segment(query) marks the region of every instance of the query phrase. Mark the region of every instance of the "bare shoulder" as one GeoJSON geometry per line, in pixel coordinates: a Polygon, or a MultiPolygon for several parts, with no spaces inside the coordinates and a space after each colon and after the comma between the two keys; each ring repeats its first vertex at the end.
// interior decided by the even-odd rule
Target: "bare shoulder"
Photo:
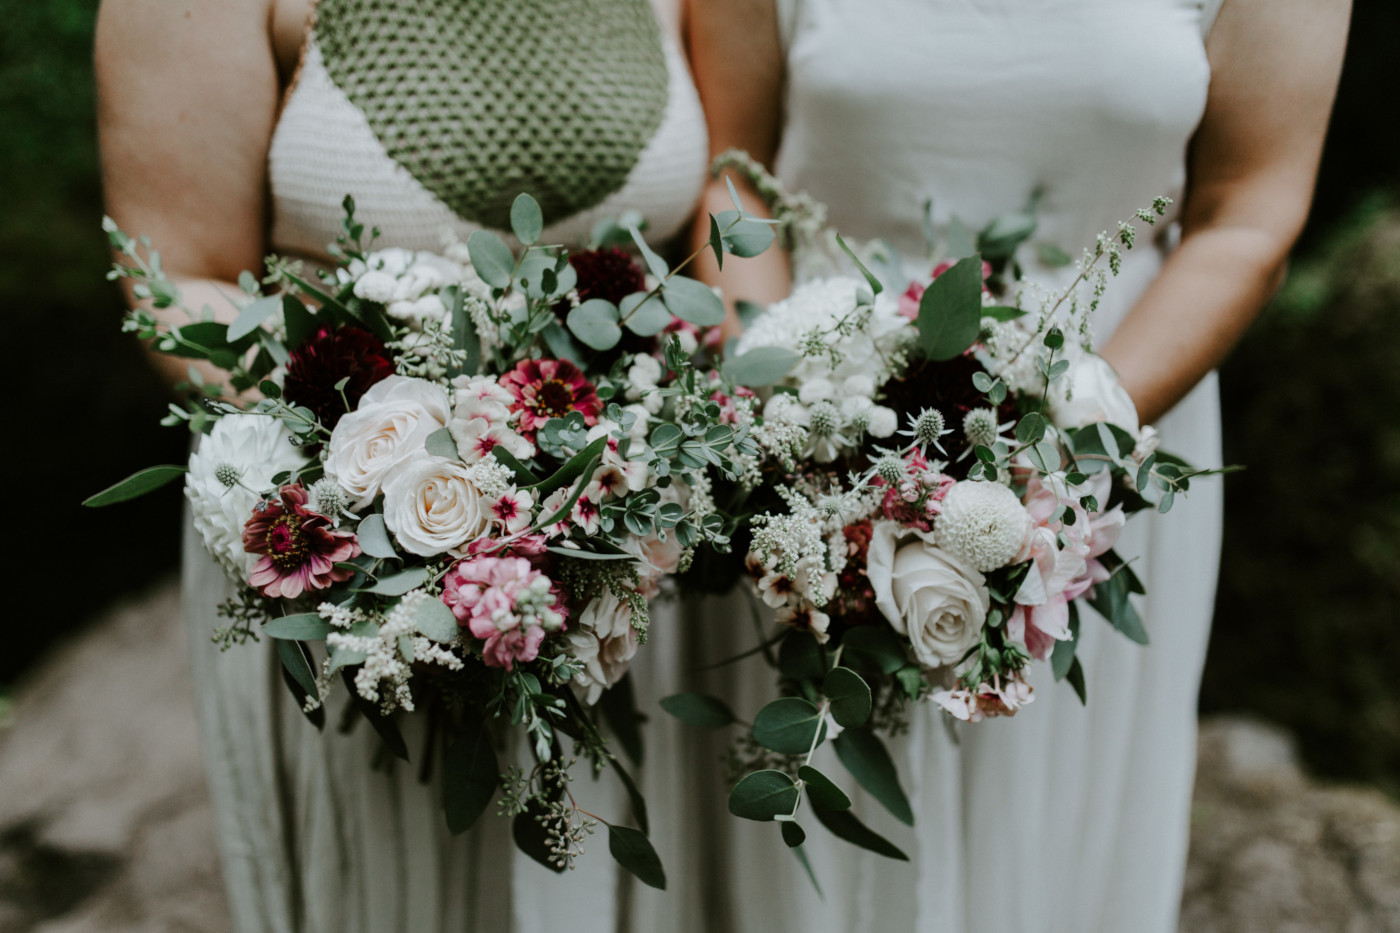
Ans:
{"type": "Polygon", "coordinates": [[[1224,0],[1206,46],[1213,72],[1206,111],[1192,148],[1191,195],[1187,204],[1187,222],[1229,222],[1220,213],[1242,212],[1292,238],[1305,219],[1345,51],[1351,8],[1351,0],[1224,0]]]}
{"type": "Polygon", "coordinates": [[[275,121],[280,87],[272,29],[273,0],[103,0],[99,13],[95,47],[99,134],[108,209],[126,228],[149,235],[162,245],[169,267],[178,273],[213,277],[255,266],[263,250],[266,153],[275,121]]]}

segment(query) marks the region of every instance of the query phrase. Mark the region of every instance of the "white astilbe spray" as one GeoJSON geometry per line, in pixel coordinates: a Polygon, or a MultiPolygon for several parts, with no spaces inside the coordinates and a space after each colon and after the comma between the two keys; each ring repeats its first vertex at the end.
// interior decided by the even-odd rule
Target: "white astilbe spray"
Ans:
{"type": "MultiPolygon", "coordinates": [[[[453,671],[463,669],[462,660],[449,650],[417,634],[414,621],[416,611],[423,600],[435,598],[420,588],[407,594],[383,616],[376,631],[362,635],[344,631],[331,632],[326,639],[327,647],[363,654],[366,658],[355,678],[355,690],[360,697],[378,705],[385,715],[397,709],[411,712],[415,708],[409,685],[413,662],[436,665],[453,671]],[[399,640],[408,637],[412,650],[407,658],[399,640]]],[[[328,603],[319,609],[323,617],[327,617],[328,603]]],[[[329,607],[333,615],[338,607],[329,607]]]]}
{"type": "Polygon", "coordinates": [[[788,504],[788,514],[762,513],[752,520],[753,537],[749,558],[765,571],[759,582],[760,592],[765,602],[776,607],[795,597],[817,606],[824,605],[834,593],[836,575],[829,570],[831,565],[828,528],[831,517],[798,491],[781,486],[776,489],[788,504]]]}

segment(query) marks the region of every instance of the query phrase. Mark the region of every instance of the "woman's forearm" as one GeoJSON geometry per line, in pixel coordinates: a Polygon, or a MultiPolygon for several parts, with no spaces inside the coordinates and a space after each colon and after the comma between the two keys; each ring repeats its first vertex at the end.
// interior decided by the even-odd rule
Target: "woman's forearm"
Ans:
{"type": "Polygon", "coordinates": [[[1206,374],[1220,364],[1276,290],[1285,266],[1287,243],[1264,231],[1242,227],[1204,227],[1185,237],[1154,282],[1099,352],[1114,368],[1137,407],[1143,424],[1154,422],[1181,400],[1206,374]]]}
{"type": "MultiPolygon", "coordinates": [[[[172,277],[172,282],[180,291],[181,303],[198,317],[206,306],[212,310],[214,320],[224,323],[231,323],[240,311],[236,301],[245,296],[235,283],[213,279],[172,277]]],[[[206,384],[227,386],[227,374],[207,361],[174,356],[158,351],[148,347],[151,364],[172,386],[189,381],[189,371],[192,366],[206,384]]],[[[190,316],[181,308],[154,309],[148,302],[141,302],[164,327],[183,325],[192,322],[190,316]]],[[[128,289],[128,302],[133,300],[128,289]]]]}

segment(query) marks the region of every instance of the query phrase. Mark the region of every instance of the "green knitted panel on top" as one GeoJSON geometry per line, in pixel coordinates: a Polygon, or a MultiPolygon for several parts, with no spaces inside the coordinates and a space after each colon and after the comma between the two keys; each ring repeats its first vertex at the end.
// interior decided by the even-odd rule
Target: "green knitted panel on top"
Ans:
{"type": "Polygon", "coordinates": [[[668,68],[659,28],[648,0],[320,0],[315,31],[331,79],[363,113],[388,154],[461,217],[492,228],[508,230],[510,204],[522,190],[539,200],[548,225],[595,205],[620,189],[662,120],[668,99],[668,68]]]}

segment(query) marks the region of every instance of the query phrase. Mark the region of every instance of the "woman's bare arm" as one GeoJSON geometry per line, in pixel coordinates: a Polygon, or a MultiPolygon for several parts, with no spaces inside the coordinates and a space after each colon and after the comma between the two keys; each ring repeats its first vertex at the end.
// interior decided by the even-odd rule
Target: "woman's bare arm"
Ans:
{"type": "MultiPolygon", "coordinates": [[[[236,312],[229,298],[240,294],[234,283],[240,270],[261,270],[267,224],[266,159],[278,103],[279,81],[271,34],[272,0],[103,0],[98,17],[95,52],[99,137],[107,210],[127,233],[147,235],[160,251],[167,274],[181,288],[185,304],[197,310],[207,303],[225,321],[236,312]]],[[[158,364],[174,382],[184,378],[185,362],[157,356],[158,364]]],[[[179,311],[166,311],[174,323],[185,320],[179,311]]]]}
{"type": "Polygon", "coordinates": [[[1288,254],[1306,219],[1345,46],[1351,0],[1225,0],[1207,45],[1213,73],[1206,112],[1191,146],[1188,189],[1182,213],[1182,241],[1155,281],[1102,349],[1148,424],[1164,414],[1224,358],[1275,291],[1282,278],[1288,254]]]}
{"type": "MultiPolygon", "coordinates": [[[[692,0],[687,5],[687,32],[692,71],[705,110],[712,157],[731,148],[741,149],[770,167],[777,152],[781,128],[781,100],[784,68],[774,0],[692,0]]],[[[731,308],[724,329],[726,338],[738,332],[741,327],[732,309],[735,298],[766,304],[783,298],[789,290],[790,276],[786,254],[775,247],[752,259],[727,257],[722,272],[708,252],[698,261],[695,276],[722,289],[731,308]]],[[[692,238],[695,247],[709,240],[708,214],[732,209],[733,204],[723,179],[712,181],[705,189],[692,238]]],[[[768,211],[754,191],[737,176],[733,179],[746,209],[765,217],[768,211]]]]}

